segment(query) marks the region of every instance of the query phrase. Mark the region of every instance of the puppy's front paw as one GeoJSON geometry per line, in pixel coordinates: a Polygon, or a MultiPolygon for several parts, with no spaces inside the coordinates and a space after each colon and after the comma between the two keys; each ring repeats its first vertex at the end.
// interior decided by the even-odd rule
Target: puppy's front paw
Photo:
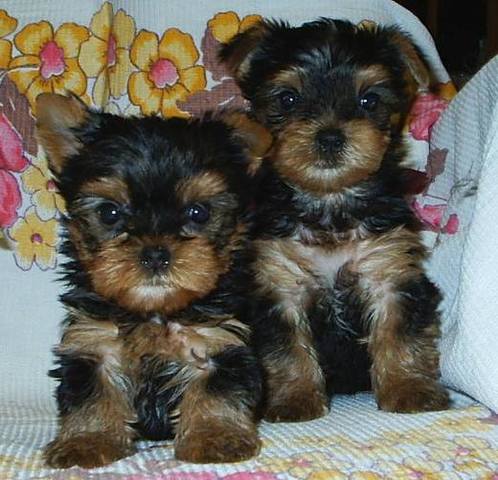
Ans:
{"type": "Polygon", "coordinates": [[[265,420],[273,423],[280,422],[299,422],[308,421],[325,416],[329,411],[324,395],[311,395],[306,398],[291,398],[280,404],[277,403],[269,405],[264,415],[265,420]]]}
{"type": "Polygon", "coordinates": [[[94,468],[103,466],[133,454],[135,451],[132,445],[127,442],[119,442],[110,435],[99,433],[85,433],[66,439],[57,439],[48,444],[44,452],[44,457],[48,466],[55,468],[67,468],[77,465],[84,468],[94,468]]]}
{"type": "Polygon", "coordinates": [[[449,396],[446,390],[440,384],[433,380],[421,381],[414,380],[401,383],[402,384],[392,385],[388,392],[379,392],[377,396],[378,405],[380,409],[390,412],[405,413],[410,413],[445,410],[449,407],[449,396]]]}
{"type": "Polygon", "coordinates": [[[241,429],[235,426],[220,425],[206,425],[206,429],[201,431],[195,430],[191,432],[179,440],[175,447],[175,457],[180,460],[195,463],[221,463],[238,462],[250,459],[259,453],[261,446],[261,442],[257,435],[256,430],[241,429]]]}

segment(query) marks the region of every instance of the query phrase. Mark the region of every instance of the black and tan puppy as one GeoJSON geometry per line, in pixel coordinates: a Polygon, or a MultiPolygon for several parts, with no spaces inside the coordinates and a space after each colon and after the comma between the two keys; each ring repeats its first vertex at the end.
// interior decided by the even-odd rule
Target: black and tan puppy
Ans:
{"type": "Polygon", "coordinates": [[[221,50],[221,58],[231,70],[245,97],[250,101],[252,115],[270,129],[276,138],[269,160],[262,166],[255,224],[253,232],[255,259],[252,268],[256,281],[254,343],[266,369],[266,418],[271,421],[300,421],[318,417],[326,413],[332,392],[351,392],[373,388],[380,408],[395,412],[413,412],[447,408],[449,396],[438,382],[439,291],[424,273],[425,254],[414,217],[402,195],[400,165],[405,155],[400,130],[418,88],[428,88],[429,74],[411,41],[396,28],[359,27],[345,21],[323,19],[294,28],[284,23],[263,21],[237,36],[221,50]]]}
{"type": "Polygon", "coordinates": [[[136,438],[174,438],[176,458],[194,462],[226,462],[243,460],[256,454],[260,447],[256,425],[256,410],[261,394],[260,366],[248,346],[250,328],[239,319],[245,308],[246,272],[243,256],[246,234],[247,184],[245,174],[251,147],[261,148],[260,126],[235,113],[195,120],[148,118],[126,118],[90,111],[76,98],[44,93],[37,99],[38,137],[46,152],[60,192],[67,204],[67,214],[62,223],[65,234],[64,252],[70,260],[62,267],[69,290],[60,297],[68,312],[61,342],[56,349],[59,366],[51,375],[59,380],[57,399],[60,412],[60,429],[56,439],[48,445],[44,455],[49,466],[65,468],[74,465],[98,467],[132,454],[136,438]]]}

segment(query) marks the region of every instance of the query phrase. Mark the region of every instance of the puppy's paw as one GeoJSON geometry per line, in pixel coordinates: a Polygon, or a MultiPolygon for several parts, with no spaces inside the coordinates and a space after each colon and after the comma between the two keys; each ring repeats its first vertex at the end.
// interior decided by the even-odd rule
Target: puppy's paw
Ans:
{"type": "Polygon", "coordinates": [[[94,468],[106,465],[125,457],[132,455],[135,451],[133,446],[127,442],[119,442],[111,435],[100,433],[85,433],[66,439],[57,439],[48,444],[44,452],[44,457],[47,465],[53,468],[68,468],[76,465],[85,468],[94,468]]]}
{"type": "Polygon", "coordinates": [[[445,410],[449,407],[449,396],[446,390],[440,384],[433,380],[422,381],[412,380],[395,385],[392,385],[388,392],[380,393],[377,396],[378,405],[380,409],[390,412],[405,413],[410,413],[445,410]]]}
{"type": "Polygon", "coordinates": [[[306,398],[291,398],[280,404],[276,403],[268,405],[264,416],[264,420],[274,423],[279,422],[300,422],[313,420],[327,415],[329,410],[324,395],[311,395],[306,398]]]}
{"type": "Polygon", "coordinates": [[[194,430],[179,440],[175,446],[175,457],[180,460],[195,463],[221,463],[238,462],[250,459],[259,453],[261,446],[261,442],[255,429],[242,429],[232,425],[215,425],[211,424],[206,426],[202,431],[194,430]]]}

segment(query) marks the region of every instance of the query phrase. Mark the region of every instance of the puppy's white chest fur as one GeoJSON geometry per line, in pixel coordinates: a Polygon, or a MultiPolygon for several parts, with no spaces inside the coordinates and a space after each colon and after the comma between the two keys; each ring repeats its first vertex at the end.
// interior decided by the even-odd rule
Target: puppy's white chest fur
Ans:
{"type": "Polygon", "coordinates": [[[281,309],[298,320],[319,291],[323,291],[323,295],[334,286],[338,271],[347,263],[352,260],[354,250],[349,246],[340,246],[330,249],[315,245],[306,245],[294,238],[272,240],[262,240],[257,242],[258,256],[258,261],[255,267],[255,274],[261,292],[271,297],[280,305],[281,309]]]}

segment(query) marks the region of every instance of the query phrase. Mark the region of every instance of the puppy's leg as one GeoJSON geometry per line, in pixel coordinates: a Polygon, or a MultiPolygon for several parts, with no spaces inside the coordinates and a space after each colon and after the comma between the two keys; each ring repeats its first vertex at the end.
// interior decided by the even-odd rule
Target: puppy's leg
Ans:
{"type": "Polygon", "coordinates": [[[186,388],[178,408],[179,417],[175,436],[175,457],[181,460],[197,463],[214,463],[243,461],[257,455],[262,445],[257,435],[256,416],[256,409],[261,397],[261,378],[260,367],[250,350],[244,346],[228,346],[224,350],[210,358],[205,372],[191,381],[186,388]]]}
{"type": "Polygon", "coordinates": [[[252,314],[254,321],[253,343],[263,364],[265,376],[265,419],[272,422],[292,422],[305,421],[320,417],[327,413],[328,407],[324,376],[318,361],[313,342],[309,319],[306,313],[312,300],[310,296],[309,285],[313,283],[312,273],[309,269],[309,259],[303,258],[299,243],[291,239],[276,239],[255,241],[256,260],[253,266],[257,287],[253,300],[254,310],[252,314]]]}
{"type": "Polygon", "coordinates": [[[356,266],[362,295],[367,307],[367,317],[369,324],[369,351],[372,358],[372,383],[379,407],[384,410],[396,412],[414,412],[446,409],[448,405],[448,394],[438,382],[439,372],[439,354],[437,346],[439,335],[439,316],[437,310],[440,299],[439,291],[426,277],[422,268],[424,253],[416,235],[401,229],[383,237],[361,243],[360,258],[356,266]]]}
{"type": "Polygon", "coordinates": [[[262,360],[266,378],[266,393],[264,418],[271,422],[293,422],[306,421],[323,416],[328,412],[328,401],[325,389],[325,382],[312,341],[306,317],[299,320],[296,315],[290,315],[289,310],[286,315],[273,314],[260,324],[261,331],[256,330],[255,337],[258,348],[259,355],[262,360]]]}
{"type": "Polygon", "coordinates": [[[129,381],[123,372],[121,365],[120,345],[117,335],[117,328],[110,322],[88,322],[74,323],[67,329],[58,351],[60,366],[52,375],[60,379],[57,395],[60,413],[60,429],[56,439],[47,446],[44,453],[45,459],[49,466],[57,468],[69,468],[75,464],[88,469],[105,465],[134,453],[133,440],[135,433],[131,425],[136,420],[129,398],[129,381]]]}

